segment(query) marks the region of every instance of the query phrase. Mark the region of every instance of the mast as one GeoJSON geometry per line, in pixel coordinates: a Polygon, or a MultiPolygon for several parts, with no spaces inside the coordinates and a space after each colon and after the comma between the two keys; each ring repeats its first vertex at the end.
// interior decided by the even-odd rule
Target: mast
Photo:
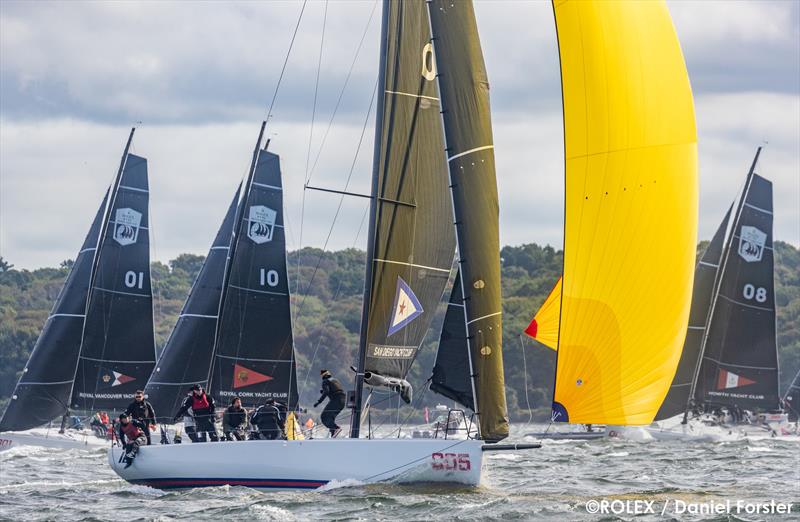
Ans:
{"type": "Polygon", "coordinates": [[[351,420],[350,438],[360,438],[360,423],[363,401],[363,388],[366,357],[369,310],[372,297],[372,284],[374,264],[374,255],[378,201],[378,182],[381,154],[381,129],[380,118],[383,113],[385,96],[384,96],[386,77],[385,70],[387,59],[389,0],[384,0],[382,10],[381,38],[378,88],[378,99],[373,164],[373,174],[369,214],[364,293],[362,308],[354,397],[351,420]]]}
{"type": "Polygon", "coordinates": [[[60,433],[64,432],[72,401],[75,381],[80,364],[80,356],[83,350],[83,346],[86,326],[86,317],[88,314],[92,296],[92,291],[96,278],[100,251],[105,239],[110,219],[110,214],[114,205],[121,181],[122,176],[136,127],[132,127],[123,152],[114,182],[110,190],[108,199],[96,245],[89,282],[81,339],[81,345],[78,353],[79,357],[76,362],[74,374],[70,390],[67,407],[62,419],[60,433]]]}
{"type": "Polygon", "coordinates": [[[750,188],[755,170],[762,148],[760,145],[757,150],[746,179],[741,196],[737,204],[736,210],[729,227],[730,229],[728,239],[722,254],[722,263],[717,271],[712,298],[711,304],[705,324],[701,346],[695,369],[691,387],[684,413],[682,424],[688,423],[688,413],[694,400],[697,389],[697,384],[704,357],[708,339],[710,327],[718,299],[719,291],[733,242],[735,233],[735,227],[738,222],[750,188]]]}
{"type": "Polygon", "coordinates": [[[249,194],[255,171],[265,128],[267,121],[263,120],[261,125],[257,141],[254,149],[248,174],[234,218],[225,266],[222,286],[217,313],[217,322],[215,330],[215,338],[214,347],[212,351],[212,363],[209,367],[209,372],[207,378],[206,389],[210,389],[212,384],[212,377],[214,370],[214,363],[217,347],[220,340],[220,320],[227,292],[227,286],[230,276],[230,272],[236,244],[237,232],[242,218],[244,201],[246,202],[249,194]]]}

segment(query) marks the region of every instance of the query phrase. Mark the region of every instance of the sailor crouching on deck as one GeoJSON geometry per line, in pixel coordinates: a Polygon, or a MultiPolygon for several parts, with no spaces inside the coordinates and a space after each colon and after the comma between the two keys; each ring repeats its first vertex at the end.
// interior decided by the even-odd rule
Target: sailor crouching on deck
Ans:
{"type": "Polygon", "coordinates": [[[213,397],[207,395],[200,385],[194,385],[191,390],[192,392],[184,401],[181,407],[174,417],[174,422],[177,422],[190,408],[193,412],[196,435],[200,442],[206,442],[206,432],[211,441],[219,441],[214,421],[215,419],[215,403],[213,397]]]}
{"type": "Polygon", "coordinates": [[[327,398],[328,402],[321,415],[321,421],[329,430],[332,438],[336,437],[341,431],[341,427],[336,424],[335,420],[338,414],[344,409],[346,400],[346,395],[342,386],[338,380],[332,378],[330,371],[326,370],[321,370],[322,384],[321,395],[318,401],[314,405],[315,408],[327,398]]]}
{"type": "Polygon", "coordinates": [[[241,399],[238,397],[234,397],[231,402],[230,406],[226,409],[223,415],[223,432],[226,440],[230,441],[235,440],[246,440],[246,434],[248,426],[248,417],[247,410],[242,407],[241,399]]]}
{"type": "Polygon", "coordinates": [[[147,444],[147,440],[145,434],[145,426],[141,421],[130,418],[127,413],[122,413],[119,417],[118,440],[123,444],[124,452],[123,460],[126,468],[131,466],[135,457],[139,450],[140,446],[147,444]]]}

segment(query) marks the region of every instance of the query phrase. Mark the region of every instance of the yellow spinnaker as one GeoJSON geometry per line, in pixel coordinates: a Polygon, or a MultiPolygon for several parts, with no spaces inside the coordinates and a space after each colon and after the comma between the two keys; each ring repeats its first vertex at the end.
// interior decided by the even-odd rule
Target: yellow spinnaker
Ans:
{"type": "Polygon", "coordinates": [[[553,411],[554,420],[576,423],[649,424],[664,399],[676,370],[685,336],[692,291],[698,205],[696,130],[691,89],[680,46],[667,7],[663,1],[556,1],[554,7],[560,50],[564,111],[566,176],[563,292],[553,411]]]}
{"type": "Polygon", "coordinates": [[[560,310],[561,305],[562,283],[562,279],[560,276],[553,288],[526,329],[525,333],[551,349],[557,350],[558,345],[560,310]]]}

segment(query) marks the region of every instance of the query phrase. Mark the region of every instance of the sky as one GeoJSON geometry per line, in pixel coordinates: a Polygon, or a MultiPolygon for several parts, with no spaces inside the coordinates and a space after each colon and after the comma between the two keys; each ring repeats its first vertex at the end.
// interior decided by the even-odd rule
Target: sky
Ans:
{"type": "MultiPolygon", "coordinates": [[[[76,255],[104,191],[115,174],[131,126],[137,125],[132,151],[148,158],[151,189],[152,259],[166,261],[183,252],[205,254],[237,185],[249,166],[251,151],[273,95],[302,5],[300,1],[242,2],[20,2],[0,1],[0,255],[20,269],[53,266],[76,255]]],[[[800,246],[800,3],[793,1],[668,1],[684,54],[695,98],[700,172],[699,238],[709,238],[742,185],[757,146],[766,144],[757,171],[774,182],[775,238],[800,246]]],[[[271,152],[280,153],[285,187],[288,249],[311,245],[333,249],[365,245],[365,200],[302,189],[309,176],[311,185],[367,193],[370,186],[374,124],[372,96],[377,76],[381,5],[373,1],[330,1],[311,0],[305,7],[268,126],[271,152]]],[[[561,247],[563,232],[563,136],[558,52],[551,3],[542,1],[475,1],[475,7],[490,83],[495,150],[500,198],[501,244],[541,243],[561,247]]]]}

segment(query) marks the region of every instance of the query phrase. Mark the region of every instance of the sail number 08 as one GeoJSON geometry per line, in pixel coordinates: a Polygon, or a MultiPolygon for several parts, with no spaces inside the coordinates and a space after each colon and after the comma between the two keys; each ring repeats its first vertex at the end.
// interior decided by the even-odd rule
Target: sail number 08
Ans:
{"type": "Polygon", "coordinates": [[[762,303],[766,302],[767,298],[767,293],[766,288],[762,287],[757,288],[752,284],[744,284],[743,291],[743,297],[748,300],[751,300],[755,298],[756,302],[762,303]]]}

